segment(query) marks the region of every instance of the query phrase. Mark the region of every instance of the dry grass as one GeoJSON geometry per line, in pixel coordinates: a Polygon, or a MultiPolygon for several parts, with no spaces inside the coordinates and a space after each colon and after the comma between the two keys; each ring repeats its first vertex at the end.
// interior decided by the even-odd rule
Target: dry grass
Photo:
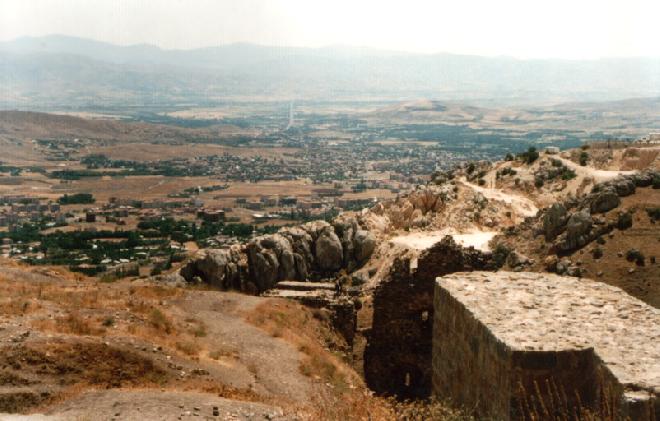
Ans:
{"type": "Polygon", "coordinates": [[[291,409],[303,419],[346,420],[394,420],[394,410],[385,400],[374,397],[367,391],[361,379],[354,370],[326,348],[327,344],[345,345],[344,340],[335,333],[326,320],[314,316],[313,311],[295,302],[281,300],[268,300],[258,306],[247,315],[247,320],[270,334],[294,345],[303,354],[299,368],[302,373],[320,384],[319,392],[313,399],[312,405],[291,409]]]}
{"type": "Polygon", "coordinates": [[[209,358],[214,360],[218,360],[222,358],[226,358],[237,359],[239,358],[239,353],[237,349],[230,347],[226,347],[228,348],[216,349],[208,353],[209,358]]]}
{"type": "Polygon", "coordinates": [[[519,406],[517,410],[522,421],[538,421],[542,420],[555,421],[629,421],[629,418],[623,418],[620,413],[620,394],[614,392],[604,380],[601,375],[598,381],[600,398],[597,407],[592,407],[585,404],[577,391],[567,392],[563,386],[557,385],[552,378],[540,385],[535,381],[533,391],[526,390],[521,382],[518,386],[517,402],[519,406]]]}
{"type": "Polygon", "coordinates": [[[173,332],[173,325],[169,318],[160,310],[157,308],[153,308],[149,314],[149,322],[151,326],[155,329],[164,333],[169,334],[173,332]]]}
{"type": "Polygon", "coordinates": [[[200,353],[201,349],[200,345],[198,343],[191,341],[180,341],[176,343],[176,349],[180,351],[189,356],[196,356],[200,353]]]}
{"type": "Polygon", "coordinates": [[[318,320],[308,308],[290,301],[270,300],[259,305],[248,317],[249,321],[269,333],[271,336],[281,338],[293,344],[304,355],[300,367],[301,372],[307,376],[320,379],[341,391],[347,390],[350,385],[361,384],[361,379],[338,358],[326,349],[329,344],[345,346],[345,341],[334,332],[327,322],[318,320]]]}

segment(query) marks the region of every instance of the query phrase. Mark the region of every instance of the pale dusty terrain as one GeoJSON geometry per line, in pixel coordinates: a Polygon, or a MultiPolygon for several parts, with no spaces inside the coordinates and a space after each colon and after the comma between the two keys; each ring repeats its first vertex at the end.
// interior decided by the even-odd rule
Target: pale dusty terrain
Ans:
{"type": "Polygon", "coordinates": [[[391,243],[417,250],[422,250],[430,248],[436,243],[440,241],[447,235],[451,235],[456,242],[464,247],[471,247],[483,251],[490,251],[488,244],[497,233],[496,231],[479,231],[463,233],[458,233],[454,230],[450,229],[445,229],[447,230],[415,232],[403,235],[396,236],[390,239],[391,243]]]}
{"type": "Polygon", "coordinates": [[[518,214],[525,216],[533,216],[537,213],[538,209],[533,201],[521,195],[510,192],[505,192],[499,189],[493,188],[487,188],[470,183],[466,181],[462,181],[465,185],[482,194],[488,199],[499,201],[510,205],[518,214]]]}

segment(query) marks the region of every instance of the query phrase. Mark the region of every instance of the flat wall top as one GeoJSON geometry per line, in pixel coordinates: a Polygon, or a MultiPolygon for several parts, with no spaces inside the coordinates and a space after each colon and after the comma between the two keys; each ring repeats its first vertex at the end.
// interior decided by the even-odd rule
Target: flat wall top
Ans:
{"type": "Polygon", "coordinates": [[[557,351],[582,349],[592,347],[600,358],[623,385],[635,385],[660,394],[660,311],[627,294],[621,289],[599,282],[544,273],[506,272],[471,272],[451,274],[437,279],[437,288],[441,288],[457,300],[510,349],[518,351],[557,351]]]}

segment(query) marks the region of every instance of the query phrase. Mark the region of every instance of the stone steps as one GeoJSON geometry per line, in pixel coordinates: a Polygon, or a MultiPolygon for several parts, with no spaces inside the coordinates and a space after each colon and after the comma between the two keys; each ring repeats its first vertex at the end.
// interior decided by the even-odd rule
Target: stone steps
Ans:
{"type": "Polygon", "coordinates": [[[312,291],[325,290],[334,292],[335,288],[335,284],[331,282],[311,282],[289,281],[280,281],[273,287],[278,290],[308,291],[312,291]]]}

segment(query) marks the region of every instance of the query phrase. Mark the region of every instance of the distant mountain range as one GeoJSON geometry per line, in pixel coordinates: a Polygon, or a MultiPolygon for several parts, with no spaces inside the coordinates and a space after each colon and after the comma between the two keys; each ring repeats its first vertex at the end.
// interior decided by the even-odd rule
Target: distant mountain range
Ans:
{"type": "Polygon", "coordinates": [[[0,107],[46,107],[68,106],[212,104],[227,100],[400,100],[416,98],[469,101],[475,103],[514,103],[537,104],[550,102],[615,100],[627,98],[660,96],[660,58],[629,58],[580,61],[558,60],[521,60],[505,57],[487,57],[444,54],[427,55],[344,47],[308,48],[287,48],[241,44],[186,50],[166,50],[150,45],[119,46],[85,39],[55,35],[36,38],[22,38],[0,44],[0,107]]]}

